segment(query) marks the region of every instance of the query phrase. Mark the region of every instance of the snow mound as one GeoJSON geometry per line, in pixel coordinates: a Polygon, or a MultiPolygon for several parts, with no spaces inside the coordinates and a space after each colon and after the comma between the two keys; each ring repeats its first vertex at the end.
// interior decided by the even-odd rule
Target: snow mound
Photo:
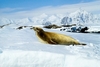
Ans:
{"type": "Polygon", "coordinates": [[[67,49],[65,54],[57,53],[55,53],[47,51],[40,51],[42,50],[36,51],[30,51],[14,50],[7,50],[3,52],[0,56],[0,67],[8,67],[6,66],[15,67],[96,67],[94,66],[99,67],[100,65],[100,60],[95,59],[88,57],[90,56],[86,57],[84,57],[71,53],[73,54],[68,54],[67,51],[68,53],[67,49]]]}

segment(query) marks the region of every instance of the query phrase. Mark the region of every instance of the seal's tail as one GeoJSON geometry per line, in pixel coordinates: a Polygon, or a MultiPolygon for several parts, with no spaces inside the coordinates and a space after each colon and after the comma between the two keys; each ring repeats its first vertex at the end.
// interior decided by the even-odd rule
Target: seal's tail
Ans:
{"type": "Polygon", "coordinates": [[[84,46],[88,44],[82,43],[80,43],[80,45],[84,45],[84,46]]]}

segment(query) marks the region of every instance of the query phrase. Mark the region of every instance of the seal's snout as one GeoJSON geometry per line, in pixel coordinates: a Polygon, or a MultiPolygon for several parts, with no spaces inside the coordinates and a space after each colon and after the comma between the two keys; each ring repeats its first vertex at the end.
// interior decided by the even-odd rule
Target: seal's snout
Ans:
{"type": "Polygon", "coordinates": [[[34,30],[36,28],[34,27],[29,28],[34,30]]]}
{"type": "Polygon", "coordinates": [[[33,27],[29,29],[33,29],[34,31],[38,31],[40,29],[37,27],[33,27]]]}
{"type": "Polygon", "coordinates": [[[35,31],[37,31],[37,27],[35,27],[31,28],[35,31]]]}
{"type": "Polygon", "coordinates": [[[33,27],[30,29],[32,29],[37,32],[42,32],[44,30],[42,28],[38,27],[33,27]]]}

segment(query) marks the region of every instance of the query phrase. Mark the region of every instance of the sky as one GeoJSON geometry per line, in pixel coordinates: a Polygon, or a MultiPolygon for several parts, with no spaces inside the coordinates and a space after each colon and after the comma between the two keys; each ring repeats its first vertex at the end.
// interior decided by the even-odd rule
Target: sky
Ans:
{"type": "Polygon", "coordinates": [[[100,7],[99,3],[100,5],[100,0],[0,0],[0,15],[1,15],[0,17],[4,17],[9,16],[10,18],[11,14],[13,17],[13,15],[19,17],[16,15],[20,14],[18,15],[22,14],[24,16],[29,16],[33,14],[33,15],[43,13],[48,13],[52,14],[57,13],[64,13],[64,11],[68,11],[68,12],[77,10],[78,8],[82,8],[88,10],[86,11],[90,11],[94,13],[99,13],[99,10],[100,8],[97,7],[100,7]],[[94,10],[96,11],[93,11],[94,10]]]}
{"type": "Polygon", "coordinates": [[[34,9],[46,6],[59,6],[69,4],[73,4],[82,3],[83,1],[83,3],[95,1],[96,0],[0,0],[0,8],[19,8],[30,9],[34,9]]]}

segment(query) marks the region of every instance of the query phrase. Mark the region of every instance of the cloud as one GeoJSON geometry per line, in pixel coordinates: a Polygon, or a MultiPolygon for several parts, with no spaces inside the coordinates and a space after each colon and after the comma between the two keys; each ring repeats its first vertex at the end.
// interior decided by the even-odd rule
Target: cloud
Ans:
{"type": "Polygon", "coordinates": [[[79,9],[80,8],[81,8],[92,13],[96,13],[95,14],[100,12],[100,1],[93,1],[95,2],[84,3],[80,2],[82,3],[69,5],[55,6],[49,6],[38,8],[38,9],[24,10],[20,8],[15,8],[11,9],[13,8],[8,8],[0,10],[0,17],[14,18],[18,18],[31,17],[39,15],[43,13],[50,14],[61,14],[73,12],[79,9]]]}
{"type": "Polygon", "coordinates": [[[6,13],[15,12],[20,10],[24,10],[21,8],[4,8],[0,9],[1,14],[2,13],[6,13]]]}

